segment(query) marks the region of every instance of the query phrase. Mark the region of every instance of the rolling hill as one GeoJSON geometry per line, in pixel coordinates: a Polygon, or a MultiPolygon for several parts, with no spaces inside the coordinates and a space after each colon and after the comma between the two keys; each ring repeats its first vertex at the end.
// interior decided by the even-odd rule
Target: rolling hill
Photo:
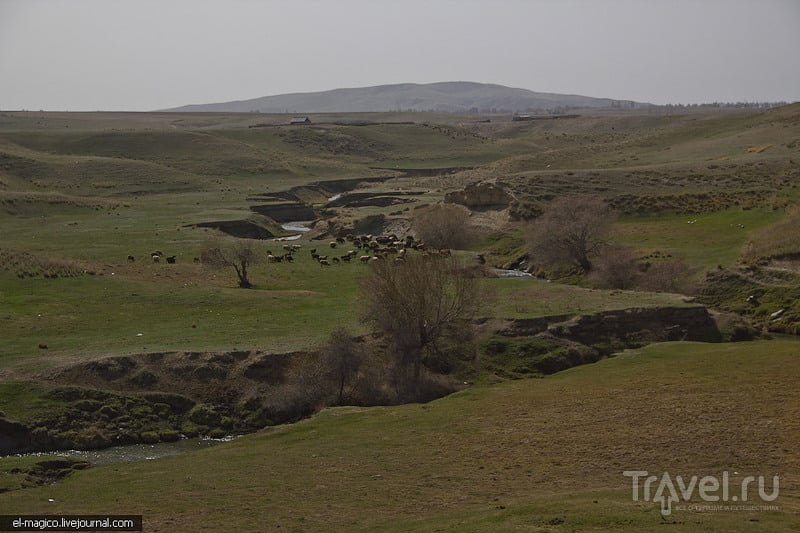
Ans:
{"type": "Polygon", "coordinates": [[[408,83],[359,88],[345,88],[319,92],[284,94],[230,102],[190,105],[165,110],[177,112],[249,112],[272,113],[371,112],[392,111],[483,112],[521,112],[613,107],[640,108],[650,104],[573,95],[534,92],[526,89],[512,88],[500,85],[469,82],[442,82],[429,84],[408,83]]]}

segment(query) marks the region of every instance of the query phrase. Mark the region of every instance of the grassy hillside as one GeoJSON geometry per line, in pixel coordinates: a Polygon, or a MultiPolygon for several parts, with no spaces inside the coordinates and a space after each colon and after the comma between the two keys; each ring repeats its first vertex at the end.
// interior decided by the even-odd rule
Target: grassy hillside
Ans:
{"type": "MultiPolygon", "coordinates": [[[[800,109],[796,105],[764,112],[671,115],[651,114],[611,114],[522,122],[494,116],[486,123],[461,115],[371,114],[312,116],[313,125],[298,128],[278,125],[286,118],[274,115],[69,113],[4,113],[0,125],[0,248],[59,262],[74,262],[96,276],[70,280],[15,280],[18,273],[7,267],[4,293],[47,294],[46,302],[60,292],[59,285],[73,283],[81,289],[67,292],[83,299],[87,313],[71,313],[77,319],[113,306],[123,306],[125,293],[152,294],[138,309],[156,309],[172,323],[182,316],[181,305],[207,300],[208,285],[221,289],[228,281],[223,277],[217,283],[192,262],[212,231],[187,227],[208,221],[249,219],[252,205],[268,202],[267,195],[330,179],[384,176],[386,181],[359,187],[369,194],[414,193],[400,206],[329,209],[327,216],[345,223],[380,214],[399,224],[413,215],[416,206],[439,200],[446,193],[480,179],[499,180],[511,189],[519,212],[535,213],[549,199],[561,193],[590,192],[605,194],[624,215],[616,226],[617,242],[636,248],[643,257],[655,252],[688,261],[700,277],[708,269],[735,267],[743,253],[765,257],[788,252],[785,244],[764,239],[773,224],[782,224],[784,207],[796,203],[799,178],[800,109]],[[434,167],[468,168],[452,174],[404,176],[389,169],[421,169],[434,167]],[[150,252],[159,249],[178,256],[178,265],[144,265],[150,252]],[[118,296],[92,303],[103,289],[118,296]],[[179,290],[186,296],[156,299],[158,294],[172,295],[179,290]],[[124,261],[128,254],[138,258],[134,265],[124,261]],[[129,289],[128,283],[145,284],[146,288],[129,289]]],[[[307,261],[276,271],[266,266],[255,272],[255,282],[262,289],[306,290],[324,294],[341,282],[349,289],[335,291],[334,304],[348,310],[357,278],[340,270],[320,271],[307,261]]],[[[503,217],[476,213],[491,231],[476,251],[494,250],[498,265],[525,251],[520,224],[503,222],[503,217]]],[[[77,347],[83,341],[53,342],[54,331],[39,330],[29,336],[14,335],[13,353],[28,353],[38,342],[77,347]]],[[[253,320],[243,319],[241,330],[247,342],[258,342],[253,320]]],[[[13,332],[24,318],[19,307],[5,323],[13,332]]],[[[325,193],[309,189],[299,195],[320,205],[325,193]]],[[[335,321],[322,319],[319,333],[299,335],[311,339],[324,338],[325,325],[335,321]]],[[[201,345],[219,346],[212,338],[201,341],[201,345]]],[[[266,334],[263,344],[275,342],[266,334]]],[[[307,249],[318,243],[303,241],[307,249]]],[[[113,330],[115,340],[125,336],[113,330]]]]}
{"type": "Polygon", "coordinates": [[[720,345],[676,343],[656,345],[540,380],[525,380],[471,389],[426,405],[363,409],[334,408],[296,425],[275,428],[188,455],[138,463],[100,466],[75,474],[55,485],[0,494],[0,513],[143,513],[147,531],[180,529],[433,531],[606,530],[652,531],[666,526],[675,531],[732,531],[745,525],[748,531],[789,531],[800,525],[800,459],[794,444],[800,436],[800,397],[792,382],[800,367],[796,340],[720,345]],[[755,475],[780,476],[779,512],[707,512],[677,511],[663,519],[655,502],[632,502],[630,481],[621,472],[633,469],[674,475],[718,475],[728,470],[732,479],[755,475]]]}

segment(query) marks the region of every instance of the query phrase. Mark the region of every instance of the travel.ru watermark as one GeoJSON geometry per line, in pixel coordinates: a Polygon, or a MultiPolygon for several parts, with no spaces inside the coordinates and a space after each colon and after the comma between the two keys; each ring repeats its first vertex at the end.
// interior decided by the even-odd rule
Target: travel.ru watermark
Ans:
{"type": "MultiPolygon", "coordinates": [[[[687,479],[680,475],[673,477],[666,471],[660,477],[641,470],[630,470],[622,472],[624,476],[632,478],[632,497],[634,501],[651,501],[660,504],[662,516],[669,516],[672,512],[674,503],[679,510],[714,511],[747,511],[778,510],[778,506],[764,504],[763,502],[773,502],[779,497],[779,475],[773,476],[770,490],[764,476],[745,476],[738,482],[732,481],[728,471],[723,471],[721,477],[709,475],[700,478],[694,475],[687,479]],[[692,503],[697,497],[703,504],[692,503]],[[757,499],[761,502],[752,504],[757,499]]],[[[738,471],[733,473],[738,477],[738,471]]]]}

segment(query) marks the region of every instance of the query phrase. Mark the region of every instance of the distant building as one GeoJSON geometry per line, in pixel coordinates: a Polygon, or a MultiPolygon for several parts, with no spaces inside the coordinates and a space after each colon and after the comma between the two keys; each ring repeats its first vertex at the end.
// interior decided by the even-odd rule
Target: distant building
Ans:
{"type": "Polygon", "coordinates": [[[309,118],[307,117],[295,117],[290,120],[290,125],[310,124],[311,122],[309,118]]]}

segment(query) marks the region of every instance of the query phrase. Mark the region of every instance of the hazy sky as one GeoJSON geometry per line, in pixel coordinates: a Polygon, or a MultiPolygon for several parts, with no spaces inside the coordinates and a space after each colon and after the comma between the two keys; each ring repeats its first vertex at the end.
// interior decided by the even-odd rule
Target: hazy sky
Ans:
{"type": "Polygon", "coordinates": [[[93,110],[151,110],[189,104],[237,100],[277,94],[407,82],[470,81],[500,84],[540,91],[663,103],[800,100],[800,0],[228,0],[0,0],[0,109],[93,110]]]}

